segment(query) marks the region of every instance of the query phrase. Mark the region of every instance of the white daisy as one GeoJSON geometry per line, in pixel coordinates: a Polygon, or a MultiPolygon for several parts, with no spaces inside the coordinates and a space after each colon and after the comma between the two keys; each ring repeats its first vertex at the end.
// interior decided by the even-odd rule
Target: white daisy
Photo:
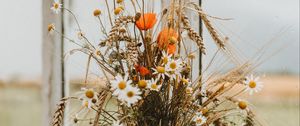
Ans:
{"type": "Polygon", "coordinates": [[[169,76],[165,68],[166,67],[158,66],[156,68],[152,68],[154,71],[153,75],[154,73],[154,75],[158,75],[158,78],[160,78],[164,79],[166,74],[168,76],[169,76]]]}
{"type": "Polygon", "coordinates": [[[81,90],[78,94],[80,95],[80,98],[84,100],[88,100],[97,99],[97,94],[94,90],[93,88],[81,88],[81,90]]]}
{"type": "Polygon", "coordinates": [[[126,91],[122,91],[119,96],[119,100],[127,104],[128,108],[129,107],[137,102],[141,99],[141,95],[140,97],[141,92],[139,88],[131,86],[132,85],[128,85],[126,89],[124,90],[126,91]]]}
{"type": "Polygon", "coordinates": [[[206,123],[207,118],[204,116],[203,116],[201,112],[197,112],[199,113],[196,113],[196,115],[193,119],[194,123],[195,121],[196,126],[201,126],[206,123]]]}
{"type": "Polygon", "coordinates": [[[180,72],[182,71],[182,67],[181,63],[182,63],[180,59],[176,60],[170,60],[166,65],[166,71],[167,71],[169,76],[171,80],[174,79],[178,78],[177,77],[181,78],[181,76],[180,72]]]}
{"type": "Polygon", "coordinates": [[[171,71],[180,72],[182,69],[182,61],[179,59],[175,60],[170,60],[166,65],[166,69],[167,71],[171,71]]]}
{"type": "Polygon", "coordinates": [[[113,126],[124,126],[122,123],[121,124],[119,120],[116,121],[114,121],[112,125],[113,126]]]}
{"type": "Polygon", "coordinates": [[[153,78],[150,80],[148,80],[148,87],[147,88],[153,91],[159,91],[162,85],[158,85],[157,82],[158,81],[153,79],[153,78]]]}
{"type": "Polygon", "coordinates": [[[125,91],[125,90],[132,82],[132,80],[128,80],[128,74],[125,74],[124,79],[119,73],[115,78],[115,80],[111,81],[111,90],[115,91],[113,93],[114,96],[119,96],[120,94],[120,92],[125,91]]]}
{"type": "Polygon", "coordinates": [[[54,13],[58,14],[61,8],[62,8],[62,4],[59,3],[59,0],[54,0],[54,4],[53,2],[51,9],[54,13]]]}
{"type": "Polygon", "coordinates": [[[172,55],[168,55],[168,53],[164,51],[162,53],[162,64],[164,65],[168,63],[171,59],[172,55]]]}
{"type": "Polygon", "coordinates": [[[243,82],[247,85],[246,90],[247,91],[249,91],[249,94],[251,95],[254,93],[252,92],[257,92],[261,90],[262,90],[263,87],[262,82],[259,81],[259,77],[254,77],[252,74],[250,77],[246,77],[246,81],[243,82]]]}

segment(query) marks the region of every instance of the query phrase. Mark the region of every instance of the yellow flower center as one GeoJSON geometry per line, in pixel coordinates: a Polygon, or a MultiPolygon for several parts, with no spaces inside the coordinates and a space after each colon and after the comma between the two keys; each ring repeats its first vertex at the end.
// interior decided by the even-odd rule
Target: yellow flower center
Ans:
{"type": "Polygon", "coordinates": [[[129,91],[128,93],[127,91],[127,96],[130,98],[134,96],[134,92],[133,91],[129,91]]]}
{"type": "Polygon", "coordinates": [[[94,96],[94,91],[90,90],[87,90],[85,93],[86,97],[89,98],[93,98],[94,96]]]}
{"type": "Polygon", "coordinates": [[[152,84],[151,87],[153,89],[157,89],[158,88],[157,84],[152,84]]]}
{"type": "Polygon", "coordinates": [[[168,57],[163,57],[163,62],[165,65],[168,61],[168,57]]]}
{"type": "Polygon", "coordinates": [[[144,80],[140,80],[138,83],[138,87],[141,88],[145,88],[147,86],[147,82],[144,80]]]}
{"type": "Polygon", "coordinates": [[[239,101],[238,105],[240,109],[244,110],[245,109],[247,108],[247,103],[244,101],[239,101]]]}
{"type": "Polygon", "coordinates": [[[163,67],[158,66],[157,68],[157,72],[160,73],[165,73],[165,68],[163,67]]]}
{"type": "Polygon", "coordinates": [[[57,3],[53,3],[53,7],[56,9],[60,8],[59,7],[59,4],[57,3]]]}
{"type": "Polygon", "coordinates": [[[172,69],[176,69],[177,65],[176,62],[172,62],[170,65],[171,70],[172,69]]]}
{"type": "Polygon", "coordinates": [[[255,88],[257,84],[256,83],[255,81],[250,81],[249,84],[250,89],[251,88],[255,88]]]}
{"type": "Polygon", "coordinates": [[[118,85],[119,89],[121,89],[122,90],[126,88],[126,82],[125,81],[121,81],[121,83],[120,81],[118,85]]]}

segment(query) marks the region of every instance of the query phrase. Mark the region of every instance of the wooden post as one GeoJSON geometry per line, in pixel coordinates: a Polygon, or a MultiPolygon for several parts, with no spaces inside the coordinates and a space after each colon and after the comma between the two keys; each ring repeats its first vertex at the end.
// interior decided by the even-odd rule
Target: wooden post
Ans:
{"type": "Polygon", "coordinates": [[[43,99],[42,97],[43,103],[43,126],[50,126],[51,124],[53,114],[55,109],[58,102],[64,95],[64,64],[62,56],[63,56],[63,38],[59,35],[54,34],[50,35],[47,30],[47,26],[51,23],[55,24],[55,27],[58,32],[63,33],[63,17],[62,13],[56,14],[52,13],[50,8],[54,0],[42,0],[42,18],[43,16],[42,23],[43,26],[42,31],[42,40],[43,38],[42,45],[42,75],[42,91],[43,99]]]}

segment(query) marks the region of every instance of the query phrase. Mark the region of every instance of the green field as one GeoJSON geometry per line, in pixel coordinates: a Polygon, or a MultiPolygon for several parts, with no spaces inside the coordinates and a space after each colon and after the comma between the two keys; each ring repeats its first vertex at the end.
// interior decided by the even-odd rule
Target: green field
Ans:
{"type": "MultiPolygon", "coordinates": [[[[2,87],[0,90],[0,126],[41,126],[42,118],[41,116],[42,112],[41,93],[39,88],[28,88],[2,87]]],[[[260,103],[255,103],[257,113],[260,119],[265,122],[270,126],[299,126],[299,102],[295,101],[286,101],[282,100],[284,101],[274,103],[270,102],[266,103],[258,102],[260,103]]]]}

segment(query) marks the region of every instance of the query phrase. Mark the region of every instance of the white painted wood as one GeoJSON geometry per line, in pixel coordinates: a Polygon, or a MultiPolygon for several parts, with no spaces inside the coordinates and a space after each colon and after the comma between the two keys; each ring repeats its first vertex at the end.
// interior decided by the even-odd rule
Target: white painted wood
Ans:
{"type": "Polygon", "coordinates": [[[56,108],[56,105],[62,96],[62,84],[63,86],[62,77],[62,72],[63,68],[62,61],[62,43],[63,41],[61,36],[56,34],[50,35],[47,30],[47,28],[48,24],[53,23],[55,24],[56,29],[58,32],[62,32],[62,15],[60,14],[54,14],[50,9],[53,0],[43,0],[42,5],[42,11],[43,17],[42,21],[43,26],[42,33],[43,31],[42,54],[42,64],[43,62],[42,67],[43,78],[42,76],[43,82],[42,80],[43,87],[42,91],[43,97],[43,106],[42,104],[43,110],[43,126],[47,126],[51,125],[53,114],[56,108]]]}

